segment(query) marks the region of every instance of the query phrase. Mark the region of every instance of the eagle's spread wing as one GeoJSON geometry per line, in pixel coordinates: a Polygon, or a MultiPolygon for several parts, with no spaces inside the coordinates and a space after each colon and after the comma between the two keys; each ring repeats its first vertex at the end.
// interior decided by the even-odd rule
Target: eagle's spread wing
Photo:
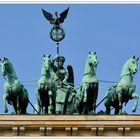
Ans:
{"type": "Polygon", "coordinates": [[[61,13],[60,14],[59,22],[62,23],[63,23],[65,19],[67,16],[69,10],[69,6],[66,10],[61,13]]]}
{"type": "Polygon", "coordinates": [[[43,14],[48,21],[50,21],[51,24],[54,24],[55,19],[54,19],[52,14],[48,12],[43,9],[42,10],[43,14]]]}

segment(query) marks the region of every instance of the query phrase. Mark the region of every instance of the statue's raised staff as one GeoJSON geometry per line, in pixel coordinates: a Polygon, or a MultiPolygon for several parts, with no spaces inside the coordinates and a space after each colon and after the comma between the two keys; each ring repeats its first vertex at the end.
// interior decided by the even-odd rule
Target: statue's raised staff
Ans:
{"type": "Polygon", "coordinates": [[[89,52],[86,62],[85,69],[82,81],[82,83],[77,92],[77,94],[75,100],[74,109],[74,113],[83,114],[89,114],[91,111],[94,115],[96,111],[96,102],[98,94],[98,81],[96,77],[96,70],[98,63],[96,52],[89,52]]]}
{"type": "Polygon", "coordinates": [[[56,11],[55,14],[56,18],[53,17],[53,15],[45,10],[42,9],[43,14],[45,17],[53,26],[50,32],[50,38],[54,41],[56,42],[57,48],[57,54],[53,61],[51,66],[55,74],[55,84],[57,89],[56,92],[56,114],[72,114],[72,104],[73,98],[75,94],[74,89],[74,78],[73,69],[71,65],[67,66],[67,70],[65,69],[63,65],[65,61],[65,58],[62,56],[60,56],[59,49],[59,42],[63,40],[65,36],[65,33],[63,29],[60,25],[62,23],[63,23],[67,16],[69,9],[68,7],[67,9],[63,11],[63,12],[58,15],[58,14],[56,11]],[[55,62],[57,63],[55,66],[55,62]]]}
{"type": "Polygon", "coordinates": [[[38,113],[41,114],[49,114],[47,113],[54,114],[55,112],[55,102],[56,90],[54,82],[54,77],[53,72],[51,67],[52,61],[51,63],[50,55],[44,55],[43,64],[42,66],[41,77],[38,82],[37,87],[36,97],[37,97],[38,113]]]}
{"type": "Polygon", "coordinates": [[[123,103],[127,104],[128,101],[134,99],[135,101],[134,106],[133,104],[132,112],[135,112],[137,108],[138,104],[138,98],[139,98],[137,93],[135,93],[136,87],[136,86],[133,81],[134,76],[136,73],[138,69],[138,59],[140,58],[136,58],[134,55],[133,57],[128,60],[127,60],[122,69],[120,78],[119,82],[110,88],[108,89],[107,94],[106,101],[105,99],[106,114],[110,114],[111,112],[111,106],[115,108],[115,110],[114,114],[122,114],[123,103]]]}
{"type": "Polygon", "coordinates": [[[26,114],[26,109],[29,101],[28,99],[28,95],[27,91],[24,87],[19,81],[17,77],[12,64],[9,60],[8,60],[9,59],[4,57],[2,60],[0,60],[2,72],[4,79],[5,77],[4,89],[4,93],[3,97],[4,101],[4,112],[6,113],[8,112],[7,101],[8,103],[8,104],[12,105],[16,114],[26,114]]]}

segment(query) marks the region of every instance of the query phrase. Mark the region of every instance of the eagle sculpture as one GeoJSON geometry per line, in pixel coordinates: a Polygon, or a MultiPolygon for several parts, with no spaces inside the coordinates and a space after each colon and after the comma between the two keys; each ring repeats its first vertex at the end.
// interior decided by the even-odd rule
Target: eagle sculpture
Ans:
{"type": "Polygon", "coordinates": [[[56,18],[53,18],[53,15],[45,10],[43,8],[42,10],[43,14],[48,21],[50,21],[50,23],[55,25],[58,26],[59,26],[61,22],[62,24],[67,16],[69,9],[69,7],[61,13],[60,13],[58,18],[58,14],[56,11],[55,14],[56,18]]]}

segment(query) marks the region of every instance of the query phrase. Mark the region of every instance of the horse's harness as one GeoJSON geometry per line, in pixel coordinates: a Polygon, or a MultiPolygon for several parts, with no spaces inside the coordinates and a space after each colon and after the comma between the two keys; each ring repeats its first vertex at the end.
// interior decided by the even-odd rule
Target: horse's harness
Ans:
{"type": "MultiPolygon", "coordinates": [[[[17,79],[17,77],[13,76],[13,75],[6,71],[6,73],[12,77],[12,78],[17,79]]],[[[4,74],[4,76],[5,81],[6,79],[4,74]]]]}
{"type": "Polygon", "coordinates": [[[131,75],[131,73],[127,73],[127,74],[122,75],[120,79],[122,79],[124,76],[131,75]]]}
{"type": "MultiPolygon", "coordinates": [[[[16,101],[15,98],[16,96],[17,98],[17,94],[11,94],[11,92],[9,92],[10,97],[9,95],[8,100],[8,102],[13,101],[13,102],[16,101]]],[[[34,109],[37,113],[38,115],[39,113],[34,106],[33,106],[28,97],[27,96],[28,101],[30,104],[34,109]]],[[[14,76],[13,75],[6,71],[8,75],[9,75],[16,80],[18,78],[14,76]]],[[[12,86],[10,86],[11,90],[12,92],[12,86]]],[[[4,75],[4,79],[7,80],[5,77],[4,75]]],[[[18,94],[19,97],[21,95],[19,94],[18,94]]],[[[19,92],[18,91],[18,93],[19,93],[19,92]]]]}
{"type": "MultiPolygon", "coordinates": [[[[13,86],[12,85],[7,87],[11,88],[10,89],[9,92],[8,92],[11,100],[12,100],[18,95],[16,94],[15,93],[12,89],[13,86]],[[12,94],[11,95],[11,93],[12,93],[12,94]]],[[[18,78],[14,76],[13,75],[6,71],[6,73],[16,80],[18,78]]],[[[4,75],[5,80],[7,80],[5,77],[4,75]]]]}

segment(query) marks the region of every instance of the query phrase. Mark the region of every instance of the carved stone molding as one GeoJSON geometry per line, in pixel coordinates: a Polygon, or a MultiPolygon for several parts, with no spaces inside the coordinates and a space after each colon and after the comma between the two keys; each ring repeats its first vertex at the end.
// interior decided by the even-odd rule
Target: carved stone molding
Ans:
{"type": "Polygon", "coordinates": [[[78,128],[76,127],[72,127],[72,136],[78,136],[78,128]]]}
{"type": "Polygon", "coordinates": [[[96,136],[97,134],[97,127],[92,127],[91,130],[91,134],[92,136],[96,136]]]}
{"type": "Polygon", "coordinates": [[[52,127],[46,127],[46,135],[48,136],[52,136],[52,127]]]}
{"type": "Polygon", "coordinates": [[[71,134],[71,127],[67,127],[65,128],[66,134],[66,136],[70,136],[71,134]]]}
{"type": "Polygon", "coordinates": [[[98,136],[103,136],[104,130],[104,128],[102,127],[98,127],[98,136]]]}
{"type": "Polygon", "coordinates": [[[25,134],[25,127],[19,127],[19,134],[20,136],[24,136],[25,134]]]}
{"type": "Polygon", "coordinates": [[[13,136],[18,136],[18,127],[12,127],[13,136]]]}
{"type": "Polygon", "coordinates": [[[45,129],[47,128],[43,127],[41,127],[39,128],[40,134],[40,136],[45,136],[45,129]]]}
{"type": "Polygon", "coordinates": [[[140,115],[0,115],[0,136],[140,136],[140,115]]]}

